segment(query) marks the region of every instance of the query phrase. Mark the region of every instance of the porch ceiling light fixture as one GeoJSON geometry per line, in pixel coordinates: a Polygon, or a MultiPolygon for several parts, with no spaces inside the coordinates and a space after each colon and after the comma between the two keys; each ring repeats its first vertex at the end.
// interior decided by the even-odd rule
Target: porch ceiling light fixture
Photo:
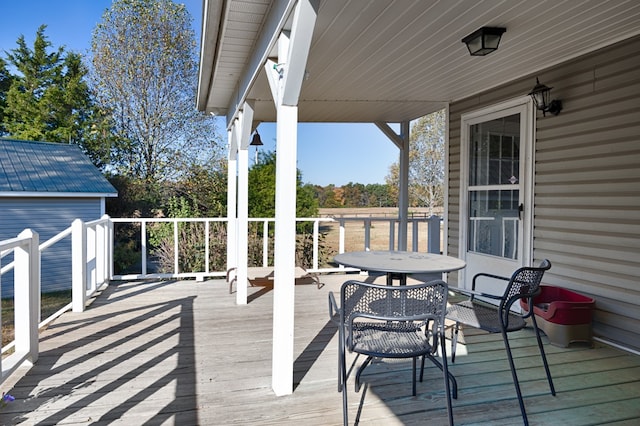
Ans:
{"type": "Polygon", "coordinates": [[[263,144],[261,140],[261,138],[257,130],[255,130],[254,134],[250,143],[250,146],[262,146],[263,144]]]}
{"type": "Polygon", "coordinates": [[[536,84],[529,94],[534,102],[535,107],[543,112],[543,116],[546,116],[546,112],[549,112],[554,115],[558,115],[562,109],[562,104],[560,100],[550,100],[550,94],[551,88],[545,85],[540,83],[538,78],[536,78],[536,84]]]}
{"type": "Polygon", "coordinates": [[[463,38],[462,42],[466,44],[471,56],[484,56],[498,49],[502,34],[507,31],[505,28],[497,27],[482,27],[471,34],[463,38]]]}

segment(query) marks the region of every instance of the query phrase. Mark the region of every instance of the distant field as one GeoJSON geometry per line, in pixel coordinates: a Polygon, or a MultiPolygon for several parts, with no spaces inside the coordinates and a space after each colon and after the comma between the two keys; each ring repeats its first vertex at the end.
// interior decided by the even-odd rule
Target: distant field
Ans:
{"type": "MultiPolygon", "coordinates": [[[[395,237],[393,247],[397,249],[398,228],[397,223],[391,218],[397,218],[398,208],[325,208],[320,210],[320,217],[333,217],[337,219],[341,217],[357,217],[363,220],[351,221],[345,221],[345,251],[359,251],[365,249],[365,233],[364,218],[389,220],[372,220],[370,232],[370,249],[375,250],[390,250],[389,236],[392,225],[395,237]]],[[[340,225],[338,221],[331,223],[326,223],[321,226],[321,232],[325,233],[324,245],[327,258],[332,259],[339,251],[339,245],[340,225]]],[[[427,237],[428,227],[427,223],[420,223],[417,229],[418,237],[418,251],[427,251],[427,237]]],[[[410,209],[410,218],[413,212],[414,217],[429,217],[428,209],[410,209]]],[[[414,228],[409,224],[407,240],[410,248],[413,238],[414,228]]]]}

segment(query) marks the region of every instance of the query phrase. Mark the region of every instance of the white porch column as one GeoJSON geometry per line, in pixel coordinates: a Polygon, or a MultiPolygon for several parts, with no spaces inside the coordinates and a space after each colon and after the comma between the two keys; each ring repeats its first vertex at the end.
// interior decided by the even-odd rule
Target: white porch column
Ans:
{"type": "Polygon", "coordinates": [[[233,280],[237,273],[237,253],[238,249],[237,244],[237,169],[238,147],[235,128],[235,120],[228,132],[228,155],[227,198],[227,273],[230,274],[229,278],[233,280]]]}
{"type": "Polygon", "coordinates": [[[408,187],[409,183],[408,179],[409,173],[409,154],[410,150],[409,137],[409,121],[401,122],[401,132],[400,136],[402,141],[402,147],[400,151],[399,168],[399,221],[398,244],[398,250],[407,250],[407,237],[408,217],[409,195],[408,187]]]}
{"type": "Polygon", "coordinates": [[[248,257],[248,157],[249,136],[251,132],[253,117],[253,101],[247,101],[244,105],[239,117],[237,131],[238,159],[238,177],[237,234],[236,239],[238,243],[236,255],[237,263],[236,288],[236,304],[247,304],[247,293],[248,281],[247,277],[248,257]]]}
{"type": "Polygon", "coordinates": [[[376,126],[399,148],[399,200],[398,198],[399,218],[398,241],[397,250],[407,250],[408,203],[408,187],[409,161],[409,152],[410,148],[409,139],[410,134],[409,127],[409,121],[399,123],[401,127],[399,136],[387,123],[381,122],[375,122],[376,126]]]}
{"type": "Polygon", "coordinates": [[[268,60],[265,67],[277,112],[275,230],[274,271],[274,282],[272,388],[277,396],[285,395],[293,393],[293,358],[295,298],[294,286],[295,282],[296,219],[297,149],[298,100],[302,84],[317,13],[318,1],[312,0],[301,0],[296,4],[290,31],[283,31],[278,40],[278,63],[268,60]]]}

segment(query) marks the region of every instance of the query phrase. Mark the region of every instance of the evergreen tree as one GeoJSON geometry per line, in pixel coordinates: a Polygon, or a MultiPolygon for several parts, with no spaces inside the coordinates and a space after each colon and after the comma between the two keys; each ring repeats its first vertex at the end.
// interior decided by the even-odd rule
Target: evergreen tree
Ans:
{"type": "Polygon", "coordinates": [[[4,121],[4,117],[6,105],[7,95],[13,78],[9,72],[6,66],[6,61],[0,57],[0,137],[6,135],[6,130],[4,121]]]}
{"type": "Polygon", "coordinates": [[[18,75],[10,76],[4,62],[0,63],[0,114],[3,134],[17,139],[71,143],[77,143],[99,166],[108,156],[107,133],[101,133],[91,136],[92,131],[103,126],[103,119],[92,101],[91,93],[85,78],[87,71],[79,54],[65,51],[62,46],[52,50],[52,44],[45,35],[46,24],[38,28],[32,49],[27,44],[23,35],[18,38],[16,48],[7,53],[8,62],[16,69],[18,75]],[[8,86],[8,90],[2,90],[8,86]]]}

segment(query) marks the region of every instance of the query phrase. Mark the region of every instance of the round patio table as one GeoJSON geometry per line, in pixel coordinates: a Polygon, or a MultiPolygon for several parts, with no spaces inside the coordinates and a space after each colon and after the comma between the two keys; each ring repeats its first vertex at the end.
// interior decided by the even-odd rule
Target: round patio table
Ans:
{"type": "Polygon", "coordinates": [[[387,273],[387,284],[391,285],[394,279],[398,279],[401,285],[406,285],[406,278],[408,274],[429,273],[441,273],[454,271],[464,268],[467,264],[462,260],[454,257],[431,253],[412,252],[404,251],[360,251],[358,252],[346,252],[335,256],[334,261],[339,264],[360,269],[365,271],[382,272],[387,273]]]}

